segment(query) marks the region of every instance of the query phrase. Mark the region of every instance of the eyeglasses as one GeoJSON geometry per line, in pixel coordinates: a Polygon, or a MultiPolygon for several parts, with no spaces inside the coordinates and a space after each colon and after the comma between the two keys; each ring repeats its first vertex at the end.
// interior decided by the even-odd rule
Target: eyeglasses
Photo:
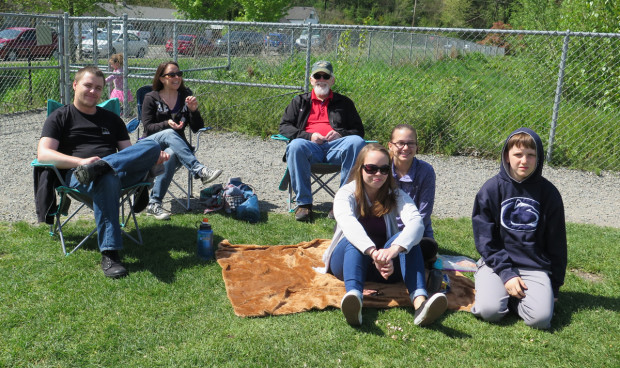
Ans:
{"type": "Polygon", "coordinates": [[[412,149],[417,146],[417,142],[389,142],[396,146],[397,149],[402,149],[406,146],[412,149]]]}
{"type": "Polygon", "coordinates": [[[182,77],[183,75],[183,71],[180,71],[176,72],[172,72],[164,74],[162,74],[162,77],[172,78],[177,77],[182,77]]]}
{"type": "Polygon", "coordinates": [[[363,164],[362,168],[367,174],[372,175],[376,174],[378,171],[383,175],[387,175],[390,171],[390,166],[388,165],[379,166],[372,164],[363,164]]]}
{"type": "Polygon", "coordinates": [[[324,73],[316,73],[311,76],[316,80],[321,80],[321,79],[325,80],[329,80],[331,77],[331,75],[324,73]]]}

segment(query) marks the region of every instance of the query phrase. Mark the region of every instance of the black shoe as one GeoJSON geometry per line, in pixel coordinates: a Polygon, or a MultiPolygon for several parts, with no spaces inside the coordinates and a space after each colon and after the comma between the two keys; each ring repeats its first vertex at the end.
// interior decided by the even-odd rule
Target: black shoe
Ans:
{"type": "Polygon", "coordinates": [[[147,206],[149,203],[149,193],[147,188],[145,187],[139,189],[138,192],[137,192],[134,197],[133,209],[134,213],[139,213],[143,211],[147,206]]]}
{"type": "Polygon", "coordinates": [[[414,325],[424,326],[428,325],[432,323],[444,313],[447,308],[447,297],[442,293],[436,293],[428,299],[422,303],[418,309],[416,309],[414,316],[414,325]]]}
{"type": "Polygon", "coordinates": [[[120,257],[118,251],[103,251],[102,256],[101,267],[106,277],[115,278],[120,278],[124,277],[128,275],[127,271],[120,261],[120,257]]]}
{"type": "Polygon", "coordinates": [[[298,206],[296,210],[295,211],[295,219],[298,221],[311,221],[313,216],[312,205],[301,205],[303,206],[298,206]]]}
{"type": "Polygon", "coordinates": [[[85,165],[81,165],[76,168],[74,174],[77,180],[83,185],[87,185],[92,182],[98,177],[112,170],[112,169],[106,161],[102,160],[99,160],[93,163],[85,165]]]}

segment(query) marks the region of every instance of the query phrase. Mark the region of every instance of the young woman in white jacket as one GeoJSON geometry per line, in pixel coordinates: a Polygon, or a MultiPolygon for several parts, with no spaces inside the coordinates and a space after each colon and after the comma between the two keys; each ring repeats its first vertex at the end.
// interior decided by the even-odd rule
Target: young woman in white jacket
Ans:
{"type": "Polygon", "coordinates": [[[393,283],[404,281],[415,309],[414,324],[423,326],[434,322],[447,308],[447,300],[444,294],[438,293],[429,298],[425,288],[424,267],[422,255],[418,244],[423,235],[424,227],[421,216],[411,198],[397,187],[390,172],[391,166],[389,151],[379,144],[368,144],[360,152],[350,175],[350,182],[340,188],[336,194],[333,207],[337,225],[332,242],[323,256],[327,271],[345,282],[346,293],[341,302],[342,311],[348,323],[357,326],[362,324],[362,294],[365,281],[393,283]],[[398,215],[401,219],[405,227],[399,233],[396,219],[398,215]]]}

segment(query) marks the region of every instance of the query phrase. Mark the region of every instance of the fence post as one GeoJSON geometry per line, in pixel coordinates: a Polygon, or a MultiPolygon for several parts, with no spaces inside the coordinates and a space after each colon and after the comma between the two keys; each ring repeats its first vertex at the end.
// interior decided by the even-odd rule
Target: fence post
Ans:
{"type": "Polygon", "coordinates": [[[304,88],[304,92],[309,92],[309,86],[310,64],[311,50],[312,42],[311,44],[312,36],[312,25],[310,22],[308,25],[308,38],[307,42],[306,59],[305,77],[304,88]]]}
{"type": "MultiPolygon", "coordinates": [[[[121,117],[124,117],[129,108],[128,103],[128,77],[127,79],[128,71],[128,41],[128,28],[127,22],[128,16],[125,12],[122,17],[123,31],[123,94],[123,107],[121,117]]],[[[108,53],[110,53],[111,44],[108,42],[108,53]]]]}
{"type": "Polygon", "coordinates": [[[64,53],[65,55],[64,46],[67,42],[64,40],[65,28],[64,18],[61,15],[58,19],[58,38],[57,42],[58,44],[57,48],[58,52],[57,60],[59,65],[59,94],[61,103],[65,103],[65,94],[64,87],[65,83],[64,64],[64,53]]]}
{"type": "Polygon", "coordinates": [[[61,102],[64,104],[69,104],[70,100],[71,93],[70,80],[70,62],[72,50],[70,46],[71,43],[69,37],[69,29],[70,25],[68,12],[64,12],[64,36],[65,40],[64,45],[64,75],[65,73],[64,82],[65,82],[64,87],[65,92],[64,95],[64,101],[61,102]]]}
{"type": "MultiPolygon", "coordinates": [[[[172,37],[173,45],[173,54],[172,56],[174,61],[177,62],[178,56],[178,45],[177,22],[173,22],[173,33],[172,37]]],[[[228,35],[229,40],[230,39],[230,35],[228,35]]]]}
{"type": "Polygon", "coordinates": [[[367,60],[367,61],[370,60],[372,44],[372,39],[373,33],[371,30],[369,33],[368,47],[367,60]]]}
{"type": "Polygon", "coordinates": [[[412,61],[413,53],[413,43],[414,36],[413,31],[410,36],[410,49],[409,60],[412,61]]]}
{"type": "Polygon", "coordinates": [[[549,135],[549,139],[547,153],[547,162],[550,163],[552,158],[553,148],[557,123],[558,116],[563,84],[563,80],[565,72],[566,61],[567,57],[570,34],[570,30],[567,30],[564,39],[561,59],[559,67],[558,77],[556,89],[555,98],[553,108],[553,113],[550,131],[549,135]]]}
{"type": "Polygon", "coordinates": [[[392,67],[393,63],[394,54],[395,44],[395,33],[396,32],[392,31],[392,42],[390,56],[390,64],[392,67]]]}

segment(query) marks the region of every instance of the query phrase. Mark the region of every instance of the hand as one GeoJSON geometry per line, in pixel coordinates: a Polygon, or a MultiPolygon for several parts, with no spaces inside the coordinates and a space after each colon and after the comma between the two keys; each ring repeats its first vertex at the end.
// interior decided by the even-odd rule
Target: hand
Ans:
{"type": "Polygon", "coordinates": [[[393,273],[394,271],[394,265],[393,260],[390,259],[389,261],[383,263],[381,262],[375,262],[375,266],[378,270],[380,274],[383,278],[387,280],[393,273]]]}
{"type": "Polygon", "coordinates": [[[161,151],[157,162],[156,165],[162,164],[164,162],[168,161],[170,157],[170,156],[167,152],[163,151],[161,151]]]}
{"type": "Polygon", "coordinates": [[[179,130],[183,128],[184,123],[183,122],[177,123],[175,122],[171,119],[168,120],[168,124],[172,129],[177,130],[179,130]]]}
{"type": "Polygon", "coordinates": [[[90,164],[95,162],[101,160],[101,158],[97,156],[94,156],[92,157],[80,159],[77,166],[90,164]]]}
{"type": "Polygon", "coordinates": [[[374,258],[373,259],[377,262],[381,263],[385,263],[392,260],[394,258],[400,253],[401,249],[401,247],[395,244],[391,244],[393,245],[388,248],[386,248],[380,249],[373,253],[374,258]]]}
{"type": "Polygon", "coordinates": [[[336,130],[331,130],[330,133],[329,131],[325,137],[326,140],[330,142],[340,138],[342,138],[341,134],[335,131],[336,130]]]}
{"type": "Polygon", "coordinates": [[[191,112],[195,112],[198,108],[198,105],[197,100],[195,96],[189,96],[185,98],[185,103],[188,107],[188,108],[191,112]]]}
{"type": "Polygon", "coordinates": [[[524,282],[521,278],[517,276],[509,280],[505,283],[505,287],[509,295],[516,298],[521,299],[526,296],[524,290],[528,289],[524,282]]]}
{"type": "Polygon", "coordinates": [[[325,137],[320,134],[316,132],[314,133],[312,133],[311,140],[312,142],[320,145],[326,142],[327,141],[325,137]]]}

